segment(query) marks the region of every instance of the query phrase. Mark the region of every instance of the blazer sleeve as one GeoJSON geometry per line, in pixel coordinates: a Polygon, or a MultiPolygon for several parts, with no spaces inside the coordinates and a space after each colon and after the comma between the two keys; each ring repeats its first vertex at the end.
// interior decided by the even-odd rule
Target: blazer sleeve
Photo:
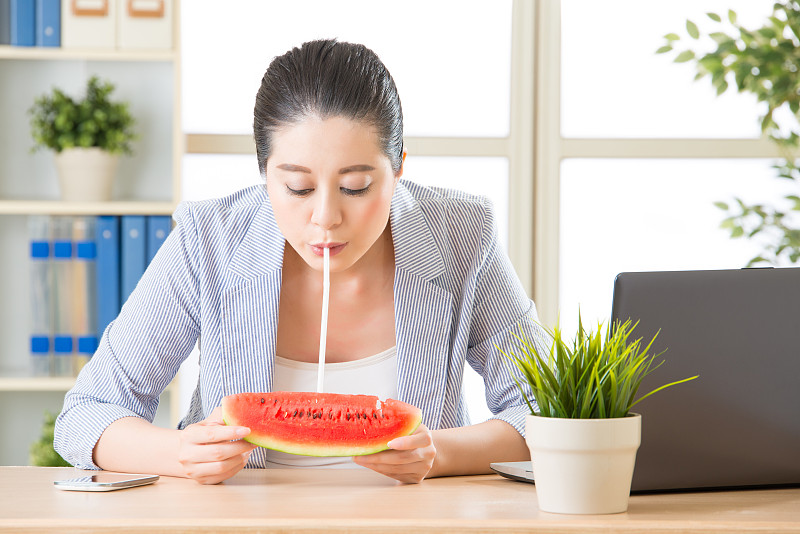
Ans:
{"type": "Polygon", "coordinates": [[[491,203],[487,200],[485,204],[485,215],[481,241],[481,258],[476,278],[476,285],[467,361],[483,378],[486,390],[486,402],[495,419],[504,420],[525,436],[525,415],[531,413],[526,398],[533,403],[530,388],[520,380],[513,365],[499,349],[507,353],[518,352],[518,336],[531,342],[543,350],[548,346],[548,335],[539,323],[535,304],[527,295],[505,251],[499,242],[497,229],[491,203]],[[517,380],[524,390],[524,397],[518,385],[517,380]]]}
{"type": "Polygon", "coordinates": [[[93,450],[102,433],[115,420],[125,417],[138,417],[152,422],[158,405],[160,393],[167,387],[194,346],[199,334],[200,299],[197,271],[192,252],[197,250],[197,237],[188,207],[184,204],[179,207],[174,216],[176,224],[152,261],[116,319],[105,329],[97,351],[81,371],[73,388],[66,394],[63,409],[56,421],[54,445],[59,454],[76,467],[87,469],[100,469],[93,462],[93,450]]]}

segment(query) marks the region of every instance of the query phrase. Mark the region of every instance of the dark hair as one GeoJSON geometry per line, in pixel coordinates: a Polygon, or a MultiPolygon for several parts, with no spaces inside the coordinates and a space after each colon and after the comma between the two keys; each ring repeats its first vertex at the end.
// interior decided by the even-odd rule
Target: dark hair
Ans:
{"type": "Polygon", "coordinates": [[[254,133],[259,169],[264,176],[266,169],[266,163],[272,152],[272,137],[275,130],[315,115],[321,118],[342,117],[367,123],[377,129],[381,151],[389,158],[394,172],[398,172],[402,166],[403,136],[402,108],[394,81],[385,66],[374,52],[363,45],[337,41],[333,39],[307,42],[272,60],[263,77],[256,99],[254,111],[254,133]]]}

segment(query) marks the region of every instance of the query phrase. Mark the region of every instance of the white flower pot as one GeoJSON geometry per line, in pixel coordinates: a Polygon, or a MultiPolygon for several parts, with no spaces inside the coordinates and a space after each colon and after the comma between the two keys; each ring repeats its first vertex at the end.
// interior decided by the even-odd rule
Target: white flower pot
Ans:
{"type": "Polygon", "coordinates": [[[598,514],[619,513],[627,511],[636,454],[641,438],[641,415],[632,413],[629,417],[609,419],[567,419],[526,416],[526,441],[530,449],[539,508],[547,512],[570,514],[598,514]]]}
{"type": "Polygon", "coordinates": [[[58,174],[61,198],[66,201],[106,201],[111,200],[112,185],[116,172],[119,157],[115,154],[111,154],[98,148],[74,148],[65,150],[54,155],[58,174]]]}

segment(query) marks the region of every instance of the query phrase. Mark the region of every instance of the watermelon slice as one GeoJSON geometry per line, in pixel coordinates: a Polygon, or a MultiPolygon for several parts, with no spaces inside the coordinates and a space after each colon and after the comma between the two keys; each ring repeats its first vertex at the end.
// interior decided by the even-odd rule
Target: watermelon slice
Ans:
{"type": "Polygon", "coordinates": [[[304,392],[287,392],[279,391],[270,393],[243,393],[226,396],[221,400],[223,419],[227,425],[248,427],[252,432],[243,439],[262,447],[294,454],[313,456],[351,456],[371,454],[387,449],[389,440],[413,433],[421,422],[422,411],[409,404],[393,399],[381,401],[375,396],[304,392]]]}

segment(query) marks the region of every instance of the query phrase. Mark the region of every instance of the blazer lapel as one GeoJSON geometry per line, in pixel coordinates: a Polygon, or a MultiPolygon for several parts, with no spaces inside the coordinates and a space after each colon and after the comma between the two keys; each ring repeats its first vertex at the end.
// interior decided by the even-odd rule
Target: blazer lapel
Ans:
{"type": "Polygon", "coordinates": [[[394,292],[395,325],[398,360],[398,392],[400,400],[417,406],[423,413],[423,423],[432,430],[440,427],[447,378],[448,356],[450,352],[453,306],[452,295],[433,281],[445,273],[445,267],[440,251],[416,201],[401,181],[398,185],[393,200],[390,217],[396,261],[394,292]]]}
{"type": "Polygon", "coordinates": [[[285,241],[276,224],[269,202],[267,198],[259,209],[231,260],[226,273],[226,286],[221,296],[222,374],[223,395],[242,392],[264,392],[272,390],[272,374],[277,332],[283,257],[285,241]]]}

